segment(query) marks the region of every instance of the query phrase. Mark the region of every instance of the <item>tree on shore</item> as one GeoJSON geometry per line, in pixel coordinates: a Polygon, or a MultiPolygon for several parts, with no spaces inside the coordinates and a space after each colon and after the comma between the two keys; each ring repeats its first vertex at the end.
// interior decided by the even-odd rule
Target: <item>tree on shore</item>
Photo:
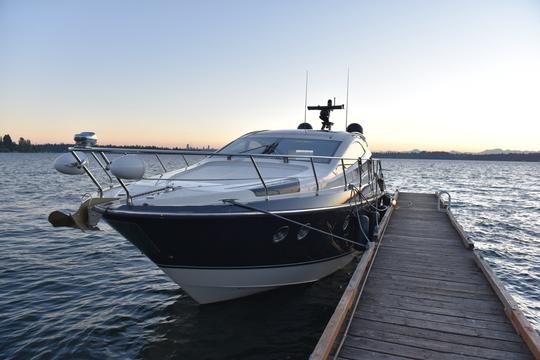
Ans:
{"type": "Polygon", "coordinates": [[[5,134],[4,136],[0,137],[0,152],[31,152],[35,151],[35,147],[32,145],[30,140],[20,137],[17,143],[13,142],[9,134],[5,134]]]}
{"type": "Polygon", "coordinates": [[[8,151],[12,151],[14,148],[14,144],[9,134],[5,134],[2,139],[2,147],[4,148],[8,151]]]}
{"type": "Polygon", "coordinates": [[[26,140],[22,137],[20,137],[18,143],[17,151],[24,152],[29,152],[32,150],[32,146],[30,140],[26,140]]]}

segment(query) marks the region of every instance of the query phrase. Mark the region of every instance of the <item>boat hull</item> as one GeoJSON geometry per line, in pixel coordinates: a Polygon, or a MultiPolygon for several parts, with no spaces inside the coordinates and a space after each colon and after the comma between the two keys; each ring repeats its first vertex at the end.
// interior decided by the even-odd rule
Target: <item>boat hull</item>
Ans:
{"type": "Polygon", "coordinates": [[[329,275],[349,263],[362,246],[361,242],[366,239],[357,222],[357,212],[367,214],[370,205],[366,203],[358,208],[351,206],[339,206],[328,208],[280,214],[288,220],[264,213],[247,213],[212,215],[204,214],[184,216],[179,212],[172,216],[136,212],[128,213],[104,212],[103,217],[113,227],[137,247],[174,281],[199,303],[208,303],[228,300],[284,286],[312,282],[329,275]],[[297,224],[305,224],[315,229],[309,229],[297,224]]]}
{"type": "Polygon", "coordinates": [[[273,267],[216,268],[188,268],[160,266],[160,269],[164,272],[196,301],[201,304],[214,303],[239,298],[285,286],[314,282],[329,275],[348,264],[354,257],[354,251],[335,258],[317,262],[273,267]]]}

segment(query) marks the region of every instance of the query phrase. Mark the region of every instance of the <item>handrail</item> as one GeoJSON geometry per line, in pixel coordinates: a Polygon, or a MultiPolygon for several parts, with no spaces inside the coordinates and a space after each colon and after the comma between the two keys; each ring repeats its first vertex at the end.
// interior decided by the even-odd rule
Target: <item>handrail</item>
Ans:
{"type": "MultiPolygon", "coordinates": [[[[319,195],[321,187],[314,162],[318,159],[329,160],[339,160],[338,163],[343,173],[344,187],[345,192],[348,188],[348,180],[346,172],[345,161],[352,161],[357,164],[359,177],[358,182],[362,183],[362,166],[367,163],[368,177],[368,183],[373,182],[379,174],[374,171],[374,165],[381,162],[371,158],[364,161],[360,158],[350,158],[331,156],[322,156],[294,154],[283,155],[279,154],[256,154],[234,153],[227,153],[200,151],[180,150],[144,149],[102,147],[93,146],[73,146],[68,149],[72,153],[86,173],[97,187],[101,198],[103,195],[104,189],[90,170],[77,155],[76,152],[90,152],[101,168],[111,180],[110,167],[111,161],[104,153],[121,154],[145,154],[154,155],[163,170],[167,173],[167,169],[159,156],[160,155],[181,155],[186,165],[185,169],[190,166],[185,155],[192,155],[212,157],[226,157],[229,159],[234,156],[248,159],[251,162],[264,189],[266,200],[269,200],[269,190],[265,180],[255,158],[266,159],[283,159],[284,162],[297,161],[304,161],[308,160],[310,162],[316,187],[315,195],[319,195]],[[104,164],[97,158],[96,153],[100,155],[106,163],[104,164]]],[[[126,204],[132,205],[133,199],[138,194],[131,195],[128,188],[128,184],[123,180],[115,176],[118,183],[124,190],[126,194],[126,204]]],[[[111,188],[115,186],[111,182],[111,188]]]]}
{"type": "Polygon", "coordinates": [[[103,188],[101,185],[83,161],[77,154],[75,151],[71,151],[72,154],[78,163],[81,168],[82,166],[83,171],[89,176],[93,183],[97,186],[100,197],[104,196],[103,195],[103,188]]]}
{"type": "Polygon", "coordinates": [[[438,211],[441,211],[441,207],[442,205],[445,205],[445,209],[450,209],[451,205],[451,197],[449,193],[449,192],[443,190],[435,192],[437,197],[438,197],[438,211]],[[447,195],[448,199],[448,201],[444,204],[443,203],[442,195],[447,195]]]}
{"type": "Polygon", "coordinates": [[[91,152],[91,153],[93,157],[101,168],[102,168],[105,173],[108,177],[111,184],[113,183],[113,181],[112,177],[108,172],[106,168],[106,165],[102,165],[104,164],[102,163],[94,152],[91,152]]]}
{"type": "Polygon", "coordinates": [[[310,155],[294,154],[288,154],[284,155],[280,154],[260,154],[238,153],[227,153],[202,151],[180,150],[150,149],[119,148],[103,147],[85,147],[73,146],[68,148],[69,151],[87,152],[98,151],[116,154],[150,154],[173,155],[188,155],[211,156],[236,157],[244,157],[248,158],[251,156],[255,157],[268,158],[295,159],[301,158],[304,159],[322,159],[355,161],[359,158],[350,158],[331,156],[310,155]]]}
{"type": "Polygon", "coordinates": [[[155,154],[155,156],[160,164],[164,171],[167,172],[167,169],[161,160],[158,154],[155,154]]]}
{"type": "Polygon", "coordinates": [[[341,163],[342,171],[344,178],[344,183],[345,189],[346,191],[348,187],[348,183],[347,179],[345,166],[343,157],[341,160],[341,163]]]}
{"type": "Polygon", "coordinates": [[[250,159],[260,179],[265,191],[266,200],[268,200],[268,189],[266,184],[259,169],[259,168],[254,159],[251,155],[250,158],[250,159]]]}
{"type": "Polygon", "coordinates": [[[314,177],[316,185],[316,195],[319,195],[319,192],[320,188],[317,176],[316,171],[314,164],[313,159],[310,159],[310,161],[314,177]]]}

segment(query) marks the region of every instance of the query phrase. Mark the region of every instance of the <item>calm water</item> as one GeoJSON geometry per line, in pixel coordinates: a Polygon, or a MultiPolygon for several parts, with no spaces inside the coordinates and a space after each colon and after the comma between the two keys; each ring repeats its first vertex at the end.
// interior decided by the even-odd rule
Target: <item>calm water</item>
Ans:
{"type": "MultiPolygon", "coordinates": [[[[2,246],[0,261],[0,357],[25,359],[74,358],[283,359],[306,358],[315,344],[341,294],[353,265],[315,284],[284,289],[226,303],[198,306],[135,248],[105,225],[100,232],[83,233],[77,230],[54,229],[47,222],[48,213],[56,209],[75,210],[82,193],[95,190],[86,177],[62,176],[51,168],[55,154],[0,154],[0,239],[2,246]]],[[[536,328],[540,330],[540,163],[514,163],[400,160],[384,160],[387,181],[391,189],[422,191],[447,190],[451,192],[454,212],[536,328]]]]}

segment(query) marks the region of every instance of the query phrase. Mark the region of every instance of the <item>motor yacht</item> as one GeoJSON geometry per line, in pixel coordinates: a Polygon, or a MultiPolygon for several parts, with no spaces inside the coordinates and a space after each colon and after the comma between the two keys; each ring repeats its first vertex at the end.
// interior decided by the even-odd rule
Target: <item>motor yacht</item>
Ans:
{"type": "Polygon", "coordinates": [[[82,133],[75,136],[76,145],[55,161],[55,168],[66,175],[87,174],[99,190],[83,201],[79,211],[71,215],[55,211],[48,218],[54,226],[68,226],[88,230],[95,229],[99,221],[104,221],[134,245],[197,302],[203,304],[229,300],[285,286],[315,282],[345,266],[367,246],[389,201],[385,189],[381,166],[372,156],[360,124],[350,124],[345,131],[333,131],[329,119],[331,111],[342,108],[329,101],[327,105],[310,107],[321,112],[322,130],[315,130],[305,121],[297,129],[253,131],[242,136],[215,152],[99,147],[94,133],[82,133]],[[198,155],[199,160],[176,169],[167,169],[162,160],[164,156],[183,158],[198,155]],[[157,174],[148,177],[146,164],[142,157],[153,155],[163,169],[157,174]],[[98,165],[110,181],[108,185],[101,183],[89,163],[98,165]]]}

